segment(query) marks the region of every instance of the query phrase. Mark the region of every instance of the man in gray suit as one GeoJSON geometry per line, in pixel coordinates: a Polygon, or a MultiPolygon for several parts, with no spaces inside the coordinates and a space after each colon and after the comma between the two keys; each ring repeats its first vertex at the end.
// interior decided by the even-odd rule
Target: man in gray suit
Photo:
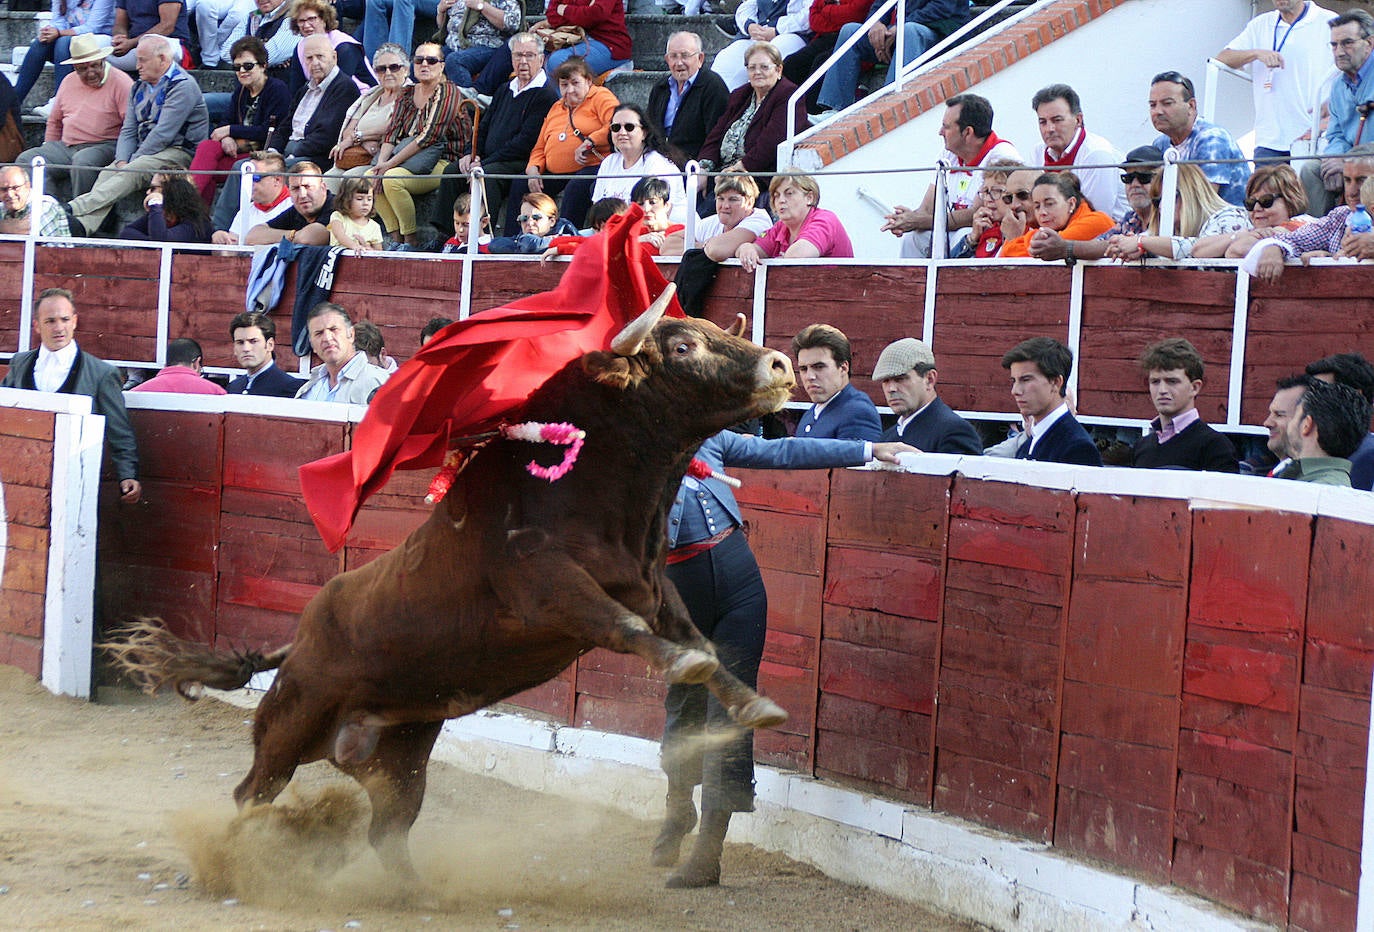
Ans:
{"type": "Polygon", "coordinates": [[[138,456],[135,439],[122,394],[122,379],[115,368],[80,349],[75,340],[77,315],[71,291],[50,287],[39,294],[34,307],[34,329],[42,345],[37,349],[15,354],[0,386],[89,396],[93,399],[92,412],[106,418],[106,435],[115,471],[120,483],[121,501],[130,504],[139,502],[142,487],[137,478],[138,456]]]}

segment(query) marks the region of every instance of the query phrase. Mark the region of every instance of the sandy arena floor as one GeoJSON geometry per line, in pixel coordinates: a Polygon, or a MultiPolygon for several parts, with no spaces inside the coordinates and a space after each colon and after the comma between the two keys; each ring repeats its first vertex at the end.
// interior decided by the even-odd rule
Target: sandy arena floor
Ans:
{"type": "Polygon", "coordinates": [[[745,845],[727,846],[722,887],[701,891],[663,890],[663,872],[646,864],[655,826],[614,812],[524,791],[441,764],[430,765],[427,801],[410,839],[418,867],[432,892],[407,899],[393,890],[364,841],[367,803],[352,783],[323,763],[304,767],[278,805],[249,820],[237,820],[229,795],[251,762],[247,712],[208,699],[195,704],[104,689],[97,704],[55,697],[13,667],[0,666],[0,929],[361,930],[469,929],[486,930],[919,930],[967,932],[978,927],[925,912],[911,904],[832,880],[809,867],[745,845]],[[306,798],[314,805],[291,809],[306,798]]]}

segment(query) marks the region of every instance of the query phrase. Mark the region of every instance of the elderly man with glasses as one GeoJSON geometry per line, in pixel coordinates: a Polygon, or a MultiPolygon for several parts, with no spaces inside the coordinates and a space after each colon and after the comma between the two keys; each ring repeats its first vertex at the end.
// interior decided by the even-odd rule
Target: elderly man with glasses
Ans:
{"type": "Polygon", "coordinates": [[[68,208],[75,222],[73,232],[81,235],[98,231],[114,206],[125,196],[145,190],[154,173],[188,169],[195,147],[209,136],[208,116],[201,91],[193,78],[174,61],[172,44],[161,35],[148,35],[139,40],[137,50],[139,80],[133,86],[126,117],[116,146],[115,161],[98,177],[91,191],[70,201],[68,208]]]}
{"type": "Polygon", "coordinates": [[[1308,194],[1310,211],[1315,217],[1328,213],[1337,202],[1337,195],[1342,189],[1343,154],[1363,143],[1374,142],[1374,132],[1368,125],[1370,106],[1374,101],[1374,57],[1370,53],[1374,46],[1374,16],[1364,10],[1354,9],[1330,20],[1330,44],[1334,64],[1339,73],[1331,88],[1329,103],[1330,117],[1319,150],[1324,157],[1320,162],[1308,161],[1303,164],[1301,176],[1308,194]]]}
{"type": "Polygon", "coordinates": [[[110,66],[106,60],[112,50],[93,35],[79,35],[71,40],[71,56],[63,61],[74,69],[62,81],[49,111],[44,143],[21,153],[16,162],[29,167],[35,157],[42,156],[47,163],[44,188],[65,200],[87,193],[95,183],[99,170],[114,160],[117,140],[125,119],[133,81],[127,74],[110,66]]]}
{"type": "Polygon", "coordinates": [[[59,202],[50,195],[44,194],[41,199],[34,200],[29,176],[25,168],[16,165],[0,168],[0,233],[26,235],[32,230],[34,208],[39,211],[39,235],[45,237],[64,237],[70,235],[67,216],[59,202]]]}
{"type": "Polygon", "coordinates": [[[359,96],[357,85],[340,71],[334,46],[326,35],[311,35],[301,43],[309,76],[308,84],[296,94],[288,118],[276,128],[267,141],[267,149],[281,153],[289,160],[311,160],[326,170],[333,165],[330,157],[349,107],[359,96]]]}

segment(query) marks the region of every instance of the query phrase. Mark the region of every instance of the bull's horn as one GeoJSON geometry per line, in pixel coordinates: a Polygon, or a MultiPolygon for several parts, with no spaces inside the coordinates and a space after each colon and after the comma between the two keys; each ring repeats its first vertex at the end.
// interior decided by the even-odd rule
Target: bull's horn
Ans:
{"type": "Polygon", "coordinates": [[[645,312],[625,326],[612,341],[611,349],[616,355],[626,357],[637,355],[640,351],[651,330],[665,312],[675,293],[675,283],[669,282],[661,294],[645,312]]]}

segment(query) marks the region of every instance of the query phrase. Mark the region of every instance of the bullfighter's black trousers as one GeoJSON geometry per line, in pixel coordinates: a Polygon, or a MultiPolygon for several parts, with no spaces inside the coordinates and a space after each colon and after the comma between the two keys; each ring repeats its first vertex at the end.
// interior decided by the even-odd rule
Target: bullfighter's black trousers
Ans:
{"type": "MultiPolygon", "coordinates": [[[[760,571],[742,530],[738,529],[720,544],[690,559],[667,567],[667,574],[677,588],[695,625],[715,646],[723,667],[750,687],[755,689],[766,636],[767,597],[760,571]]],[[[702,785],[702,811],[732,812],[753,810],[754,786],[753,731],[733,725],[726,710],[703,685],[670,685],[665,701],[666,721],[660,762],[672,786],[702,785]]]]}

